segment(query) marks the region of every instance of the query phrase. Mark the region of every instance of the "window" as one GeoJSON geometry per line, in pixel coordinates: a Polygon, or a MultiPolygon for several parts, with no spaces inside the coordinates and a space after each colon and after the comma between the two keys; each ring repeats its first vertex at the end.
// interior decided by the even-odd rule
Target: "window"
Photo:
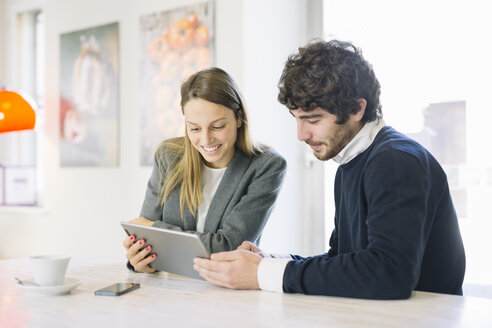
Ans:
{"type": "MultiPolygon", "coordinates": [[[[484,286],[492,286],[492,263],[488,260],[490,256],[489,232],[492,227],[492,218],[489,213],[488,205],[492,197],[492,156],[487,141],[491,139],[486,133],[492,115],[488,99],[491,87],[492,64],[489,59],[492,52],[491,34],[492,22],[486,17],[487,9],[476,1],[410,1],[406,2],[353,0],[349,1],[324,0],[324,32],[326,37],[351,41],[361,48],[366,59],[371,63],[382,86],[382,96],[383,112],[386,123],[415,139],[429,149],[440,162],[447,174],[454,202],[458,215],[467,258],[467,270],[465,278],[465,294],[492,296],[492,287],[487,290],[484,286]]],[[[337,166],[333,163],[327,163],[326,184],[327,204],[333,204],[333,176],[337,166]]],[[[333,206],[327,206],[326,226],[333,227],[333,206]]]]}
{"type": "Polygon", "coordinates": [[[15,24],[5,29],[11,34],[5,39],[9,41],[4,48],[8,53],[7,57],[11,60],[5,66],[6,75],[11,78],[0,83],[7,88],[21,92],[32,99],[36,107],[36,126],[35,130],[12,132],[0,134],[0,184],[2,184],[0,195],[0,206],[42,206],[43,170],[44,106],[44,17],[42,11],[30,11],[16,14],[15,24]]]}

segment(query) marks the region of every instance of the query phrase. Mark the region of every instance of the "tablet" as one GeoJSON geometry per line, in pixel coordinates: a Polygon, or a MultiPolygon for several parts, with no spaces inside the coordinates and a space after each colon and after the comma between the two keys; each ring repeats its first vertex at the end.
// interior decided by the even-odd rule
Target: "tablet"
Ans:
{"type": "Polygon", "coordinates": [[[128,235],[134,234],[137,240],[144,239],[148,245],[151,245],[152,249],[151,253],[157,254],[156,259],[149,265],[153,268],[159,271],[165,271],[170,273],[182,275],[197,279],[205,280],[193,268],[193,260],[195,257],[210,258],[209,254],[199,237],[193,234],[177,231],[153,227],[134,224],[126,222],[121,222],[121,225],[128,235]]]}

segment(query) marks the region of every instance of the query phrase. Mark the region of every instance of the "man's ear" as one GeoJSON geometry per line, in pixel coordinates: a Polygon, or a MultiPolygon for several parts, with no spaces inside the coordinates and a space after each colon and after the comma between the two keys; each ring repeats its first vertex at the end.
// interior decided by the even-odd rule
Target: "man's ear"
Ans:
{"type": "Polygon", "coordinates": [[[355,120],[359,122],[361,121],[364,115],[367,104],[367,101],[363,98],[359,98],[357,101],[359,105],[360,108],[358,112],[352,115],[354,119],[355,120]]]}

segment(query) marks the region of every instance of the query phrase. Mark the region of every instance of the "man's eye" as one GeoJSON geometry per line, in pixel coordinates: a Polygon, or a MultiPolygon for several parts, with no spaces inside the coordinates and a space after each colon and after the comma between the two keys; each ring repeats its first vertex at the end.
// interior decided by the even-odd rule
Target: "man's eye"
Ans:
{"type": "Polygon", "coordinates": [[[313,120],[315,121],[308,120],[308,123],[311,124],[315,124],[319,122],[319,120],[313,120]]]}
{"type": "Polygon", "coordinates": [[[215,130],[218,130],[223,129],[225,125],[221,125],[223,126],[217,126],[211,127],[215,130]]]}

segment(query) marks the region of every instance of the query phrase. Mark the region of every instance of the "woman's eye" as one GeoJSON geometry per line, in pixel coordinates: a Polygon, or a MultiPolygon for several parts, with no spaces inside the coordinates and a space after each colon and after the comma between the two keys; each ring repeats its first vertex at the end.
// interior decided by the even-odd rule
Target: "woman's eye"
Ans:
{"type": "Polygon", "coordinates": [[[214,130],[219,130],[224,128],[224,125],[220,126],[216,126],[212,127],[214,130]]]}
{"type": "Polygon", "coordinates": [[[199,130],[199,128],[191,128],[189,129],[191,132],[195,132],[199,130]]]}

